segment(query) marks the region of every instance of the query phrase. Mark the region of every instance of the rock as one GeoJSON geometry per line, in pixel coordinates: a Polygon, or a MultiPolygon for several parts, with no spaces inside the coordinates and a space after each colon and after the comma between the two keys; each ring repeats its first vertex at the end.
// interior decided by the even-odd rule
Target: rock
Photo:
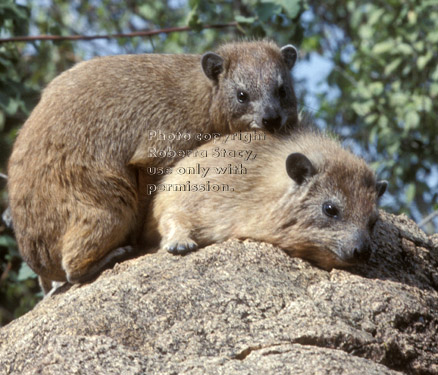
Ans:
{"type": "Polygon", "coordinates": [[[123,262],[104,272],[92,283],[61,288],[59,292],[43,300],[30,312],[0,329],[0,374],[293,374],[438,374],[438,237],[428,237],[411,221],[404,216],[394,216],[382,213],[382,219],[376,226],[372,257],[367,264],[348,270],[323,271],[302,260],[288,257],[283,251],[268,244],[235,240],[208,247],[183,257],[172,256],[162,250],[123,262]]]}

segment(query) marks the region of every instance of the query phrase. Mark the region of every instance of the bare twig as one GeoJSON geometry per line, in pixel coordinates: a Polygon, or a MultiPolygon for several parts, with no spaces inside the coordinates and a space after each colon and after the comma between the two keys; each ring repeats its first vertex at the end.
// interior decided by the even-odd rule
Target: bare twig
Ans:
{"type": "Polygon", "coordinates": [[[424,218],[418,225],[420,227],[424,226],[425,225],[431,221],[436,217],[438,216],[438,210],[433,212],[424,218]]]}
{"type": "Polygon", "coordinates": [[[8,275],[12,268],[12,263],[10,262],[8,262],[4,270],[0,276],[0,285],[8,276],[8,275]]]}
{"type": "MultiPolygon", "coordinates": [[[[75,40],[84,40],[107,39],[143,36],[150,36],[160,34],[166,34],[176,32],[184,32],[194,30],[188,26],[183,27],[174,27],[152,30],[147,30],[128,33],[121,33],[106,35],[72,35],[68,36],[50,35],[28,36],[20,36],[0,39],[0,43],[15,42],[29,42],[41,40],[52,40],[56,41],[75,40]]],[[[218,29],[232,27],[237,27],[237,22],[233,22],[225,24],[205,25],[200,26],[203,29],[218,29]]]]}

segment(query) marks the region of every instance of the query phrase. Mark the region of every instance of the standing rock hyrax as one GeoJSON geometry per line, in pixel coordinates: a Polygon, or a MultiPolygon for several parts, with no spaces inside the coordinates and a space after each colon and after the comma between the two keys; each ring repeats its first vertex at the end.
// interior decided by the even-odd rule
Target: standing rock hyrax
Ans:
{"type": "Polygon", "coordinates": [[[347,266],[367,258],[370,253],[370,234],[378,217],[377,202],[386,189],[386,181],[376,182],[374,174],[364,161],[341,147],[338,142],[312,130],[299,130],[289,139],[282,139],[259,132],[257,137],[261,139],[245,143],[238,139],[223,141],[226,137],[204,145],[197,149],[197,156],[183,159],[174,166],[171,173],[152,189],[157,191],[153,204],[153,214],[149,215],[147,232],[151,243],[161,238],[161,246],[173,253],[184,253],[209,244],[233,238],[244,239],[248,238],[275,244],[291,255],[308,259],[324,269],[347,266]]]}
{"type": "Polygon", "coordinates": [[[140,197],[143,180],[153,181],[157,177],[138,172],[140,168],[152,166],[169,166],[175,162],[174,152],[191,149],[209,139],[208,135],[229,133],[254,128],[273,130],[293,127],[297,117],[296,100],[290,74],[297,56],[295,48],[290,45],[280,48],[268,40],[225,44],[215,53],[210,52],[203,55],[164,55],[152,54],[103,57],[80,63],[53,80],[44,91],[40,101],[22,128],[16,140],[8,167],[9,177],[8,186],[13,222],[20,252],[32,269],[39,275],[44,288],[48,289],[51,281],[80,282],[92,277],[116,257],[121,256],[132,249],[126,245],[135,243],[145,210],[140,197]]]}

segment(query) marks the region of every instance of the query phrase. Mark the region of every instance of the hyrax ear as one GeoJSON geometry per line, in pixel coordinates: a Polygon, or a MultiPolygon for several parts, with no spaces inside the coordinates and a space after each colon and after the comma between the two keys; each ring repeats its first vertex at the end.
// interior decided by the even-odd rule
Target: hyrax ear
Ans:
{"type": "Polygon", "coordinates": [[[215,53],[211,52],[208,52],[202,55],[201,62],[202,67],[205,74],[210,80],[217,81],[219,75],[223,70],[223,58],[215,53]]]}
{"type": "Polygon", "coordinates": [[[385,192],[387,188],[388,184],[389,183],[385,180],[381,180],[376,183],[376,189],[378,197],[381,197],[385,192]]]}
{"type": "Polygon", "coordinates": [[[299,185],[300,185],[309,178],[316,174],[317,172],[315,168],[309,159],[304,155],[300,153],[292,153],[287,157],[286,162],[286,170],[290,178],[291,178],[299,185]]]}
{"type": "Polygon", "coordinates": [[[298,53],[297,49],[296,49],[293,45],[289,44],[284,46],[281,49],[281,53],[286,64],[289,70],[292,69],[295,64],[297,59],[298,53]]]}

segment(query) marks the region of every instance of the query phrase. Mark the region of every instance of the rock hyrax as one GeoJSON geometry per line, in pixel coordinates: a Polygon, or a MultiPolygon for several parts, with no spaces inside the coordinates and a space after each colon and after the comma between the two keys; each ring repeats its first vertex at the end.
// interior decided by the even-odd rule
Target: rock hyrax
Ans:
{"type": "Polygon", "coordinates": [[[199,247],[233,238],[259,240],[279,246],[291,255],[308,259],[324,269],[348,266],[370,256],[370,235],[378,217],[377,200],[386,191],[387,181],[376,181],[374,174],[364,161],[345,149],[336,140],[312,130],[300,130],[289,139],[283,139],[258,132],[260,139],[246,144],[237,138],[223,143],[219,140],[201,146],[197,157],[188,157],[177,163],[169,174],[153,189],[157,191],[153,204],[153,214],[148,216],[149,220],[147,234],[151,242],[161,238],[161,246],[173,253],[185,253],[199,247]]]}
{"type": "Polygon", "coordinates": [[[203,55],[168,55],[152,54],[103,57],[80,63],[55,78],[44,91],[40,101],[20,131],[15,143],[8,167],[9,177],[8,186],[13,222],[20,252],[29,265],[42,279],[43,286],[53,281],[81,282],[93,276],[114,258],[124,255],[136,241],[146,207],[140,189],[143,180],[153,181],[156,176],[139,173],[140,168],[152,166],[170,166],[176,161],[174,152],[190,150],[215,135],[256,128],[271,130],[293,127],[297,117],[296,100],[290,74],[296,59],[296,49],[290,45],[280,48],[268,40],[225,44],[215,53],[210,52],[203,55]]]}

